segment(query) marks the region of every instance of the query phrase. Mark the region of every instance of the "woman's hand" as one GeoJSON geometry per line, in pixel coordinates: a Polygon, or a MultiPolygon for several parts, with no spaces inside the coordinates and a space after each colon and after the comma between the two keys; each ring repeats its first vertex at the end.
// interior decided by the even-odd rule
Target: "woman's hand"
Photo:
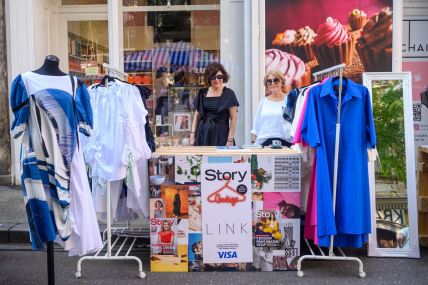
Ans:
{"type": "Polygon", "coordinates": [[[226,146],[233,146],[234,144],[233,140],[231,141],[228,140],[226,144],[226,146]]]}
{"type": "Polygon", "coordinates": [[[251,142],[254,144],[256,140],[257,136],[255,134],[251,134],[251,142]]]}

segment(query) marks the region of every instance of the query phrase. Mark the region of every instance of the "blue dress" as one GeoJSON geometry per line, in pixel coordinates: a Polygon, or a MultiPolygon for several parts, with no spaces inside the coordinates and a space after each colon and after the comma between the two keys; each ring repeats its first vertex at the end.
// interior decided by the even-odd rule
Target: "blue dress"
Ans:
{"type": "Polygon", "coordinates": [[[78,150],[78,131],[88,136],[92,126],[92,112],[89,95],[84,84],[73,77],[65,76],[58,77],[37,75],[30,71],[16,77],[12,84],[10,102],[14,115],[12,130],[15,138],[22,136],[21,152],[22,184],[33,249],[43,249],[45,241],[55,241],[57,233],[64,242],[73,232],[73,223],[70,210],[71,197],[70,188],[72,159],[74,154],[78,150]],[[67,84],[71,86],[72,92],[67,92],[59,88],[67,84]]]}
{"type": "Polygon", "coordinates": [[[319,246],[329,246],[330,235],[335,235],[334,246],[362,247],[371,231],[369,182],[368,177],[368,148],[374,148],[376,143],[376,137],[370,96],[367,88],[348,79],[343,80],[340,139],[336,207],[336,215],[333,214],[332,199],[334,164],[335,134],[336,127],[338,98],[335,89],[339,82],[331,77],[323,84],[312,88],[308,99],[307,108],[302,126],[302,137],[311,147],[316,148],[317,158],[317,167],[317,205],[319,246]]]}

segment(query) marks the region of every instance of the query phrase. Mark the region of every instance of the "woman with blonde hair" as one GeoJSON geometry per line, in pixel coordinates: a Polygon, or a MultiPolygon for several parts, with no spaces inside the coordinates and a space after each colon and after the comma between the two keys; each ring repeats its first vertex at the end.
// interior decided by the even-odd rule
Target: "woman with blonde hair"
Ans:
{"type": "Polygon", "coordinates": [[[252,136],[252,141],[256,144],[264,146],[268,146],[272,144],[273,141],[279,141],[282,146],[291,147],[291,139],[287,126],[288,122],[283,119],[283,109],[286,105],[287,99],[287,95],[282,91],[285,87],[285,79],[282,73],[278,70],[272,70],[267,73],[264,78],[264,83],[269,95],[261,99],[259,103],[251,132],[252,136]]]}

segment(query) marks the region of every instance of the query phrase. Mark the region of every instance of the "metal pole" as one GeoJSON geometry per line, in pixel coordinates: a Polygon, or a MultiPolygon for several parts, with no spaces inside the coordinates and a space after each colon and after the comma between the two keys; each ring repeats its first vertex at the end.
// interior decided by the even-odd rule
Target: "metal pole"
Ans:
{"type": "Polygon", "coordinates": [[[107,208],[106,206],[107,212],[107,256],[110,257],[111,255],[111,198],[110,185],[110,181],[107,181],[107,208]]]}
{"type": "Polygon", "coordinates": [[[47,265],[48,281],[48,285],[54,285],[55,283],[55,278],[54,259],[54,245],[53,241],[47,241],[47,265]]]}
{"type": "MultiPolygon", "coordinates": [[[[338,100],[339,98],[338,105],[338,111],[336,127],[335,147],[334,168],[333,188],[332,199],[333,212],[335,216],[336,200],[337,183],[338,169],[339,150],[340,136],[340,120],[341,112],[342,90],[342,86],[343,68],[341,68],[339,72],[340,72],[339,79],[338,100]]],[[[333,256],[334,235],[330,235],[330,239],[329,256],[333,256]]]]}

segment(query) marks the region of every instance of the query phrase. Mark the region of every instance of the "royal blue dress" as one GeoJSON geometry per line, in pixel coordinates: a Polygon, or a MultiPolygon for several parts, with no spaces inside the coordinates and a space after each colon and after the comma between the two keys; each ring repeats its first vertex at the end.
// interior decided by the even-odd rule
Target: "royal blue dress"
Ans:
{"type": "Polygon", "coordinates": [[[319,245],[328,247],[330,243],[330,235],[335,235],[334,246],[362,247],[371,231],[369,182],[368,175],[368,148],[374,148],[376,143],[376,136],[370,96],[367,88],[344,77],[341,110],[341,120],[337,189],[336,214],[333,214],[332,199],[334,164],[335,136],[338,100],[336,88],[339,80],[330,78],[324,84],[313,87],[310,92],[302,128],[302,137],[311,147],[316,148],[317,178],[316,184],[317,194],[318,233],[319,245]]]}

